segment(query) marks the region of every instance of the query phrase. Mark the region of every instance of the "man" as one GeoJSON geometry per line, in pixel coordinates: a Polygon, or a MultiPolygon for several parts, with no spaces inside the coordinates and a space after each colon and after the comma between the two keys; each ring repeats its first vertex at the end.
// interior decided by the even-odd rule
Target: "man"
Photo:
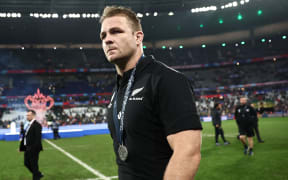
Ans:
{"type": "Polygon", "coordinates": [[[60,139],[61,138],[59,134],[59,123],[55,120],[53,120],[52,124],[53,136],[54,140],[60,139]]]}
{"type": "Polygon", "coordinates": [[[201,132],[202,127],[195,106],[192,87],[188,79],[182,74],[155,60],[153,56],[145,56],[143,53],[143,47],[142,43],[144,36],[140,22],[136,15],[132,10],[122,7],[109,6],[105,8],[102,16],[100,20],[101,26],[101,30],[100,37],[102,41],[103,50],[108,61],[116,66],[117,78],[117,83],[112,96],[111,102],[108,106],[108,124],[113,140],[114,150],[116,154],[118,168],[119,180],[151,179],[156,180],[164,179],[167,180],[173,179],[190,180],[194,178],[200,162],[201,132]]]}
{"type": "Polygon", "coordinates": [[[215,128],[215,138],[216,146],[219,146],[220,144],[218,140],[219,135],[221,135],[222,140],[224,141],[224,145],[226,145],[231,144],[225,139],[224,135],[224,132],[221,125],[221,114],[222,104],[218,103],[215,103],[214,107],[212,111],[212,121],[213,125],[215,128]]]}
{"type": "Polygon", "coordinates": [[[251,108],[252,107],[254,111],[253,110],[254,116],[253,114],[254,118],[253,117],[254,121],[254,124],[253,129],[256,134],[257,139],[259,143],[264,143],[264,139],[263,141],[262,138],[261,138],[258,126],[258,122],[259,120],[257,114],[257,112],[253,104],[251,104],[251,108]]]}
{"type": "Polygon", "coordinates": [[[253,145],[254,147],[253,138],[254,134],[253,130],[254,128],[255,114],[255,110],[251,106],[247,104],[247,98],[243,97],[241,97],[240,100],[240,105],[236,107],[235,112],[235,116],[239,131],[240,136],[239,137],[240,140],[244,146],[244,153],[246,156],[247,152],[251,157],[254,153],[253,152],[253,145]],[[246,138],[247,136],[249,148],[248,147],[246,142],[246,138]]]}
{"type": "Polygon", "coordinates": [[[33,180],[38,180],[43,177],[43,174],[40,172],[38,167],[39,153],[43,150],[41,141],[42,137],[41,130],[42,132],[42,127],[35,119],[36,114],[34,110],[28,110],[27,115],[27,119],[29,122],[29,124],[27,128],[24,136],[21,143],[20,147],[20,151],[25,151],[24,156],[24,164],[33,175],[33,180]]]}

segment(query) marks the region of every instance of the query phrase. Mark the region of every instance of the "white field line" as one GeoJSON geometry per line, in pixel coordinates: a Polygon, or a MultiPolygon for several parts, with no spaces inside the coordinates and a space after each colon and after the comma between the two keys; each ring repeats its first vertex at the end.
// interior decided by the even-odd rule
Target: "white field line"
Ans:
{"type": "MultiPolygon", "coordinates": [[[[238,134],[237,133],[233,134],[225,134],[224,132],[224,136],[227,137],[235,137],[236,138],[238,134]]],[[[202,134],[203,137],[215,137],[215,134],[202,134]]]]}
{"type": "MultiPolygon", "coordinates": [[[[87,179],[74,179],[77,180],[103,180],[100,178],[89,178],[87,179]]],[[[119,177],[117,176],[111,176],[107,178],[110,178],[112,180],[112,179],[116,179],[119,177]]]]}
{"type": "MultiPolygon", "coordinates": [[[[103,180],[100,178],[90,178],[88,179],[82,179],[85,180],[103,180]]],[[[119,177],[117,176],[112,176],[107,178],[110,178],[112,180],[113,179],[117,179],[119,177]]]]}
{"type": "Polygon", "coordinates": [[[99,177],[99,178],[96,178],[99,179],[100,178],[101,180],[110,180],[110,178],[105,176],[105,175],[102,174],[98,171],[94,169],[79,159],[67,152],[63,149],[58,146],[50,141],[46,139],[45,140],[45,141],[56,149],[58,150],[70,158],[74,161],[76,162],[83,167],[95,175],[99,177]]]}

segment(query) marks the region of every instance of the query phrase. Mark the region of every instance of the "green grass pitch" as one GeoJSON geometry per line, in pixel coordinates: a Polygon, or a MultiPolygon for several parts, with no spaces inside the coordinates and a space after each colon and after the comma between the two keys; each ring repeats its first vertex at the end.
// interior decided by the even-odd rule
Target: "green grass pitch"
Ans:
{"type": "MultiPolygon", "coordinates": [[[[200,166],[195,179],[200,180],[288,180],[288,118],[265,118],[259,120],[260,133],[266,143],[258,143],[255,137],[254,156],[250,157],[243,154],[243,147],[236,138],[237,134],[237,128],[234,120],[223,121],[222,125],[226,138],[232,143],[229,145],[215,146],[214,139],[214,129],[211,122],[202,123],[204,128],[203,133],[202,158],[200,166]]],[[[110,135],[93,135],[79,138],[61,139],[56,141],[52,140],[50,141],[79,159],[96,170],[108,177],[117,176],[117,167],[115,163],[115,157],[112,148],[112,143],[110,135]]],[[[44,180],[77,180],[98,179],[96,176],[44,141],[43,140],[44,151],[40,153],[40,158],[39,163],[40,169],[45,175],[44,180]]],[[[33,177],[23,165],[23,153],[18,152],[18,146],[19,142],[12,142],[0,141],[0,180],[29,180],[33,177]]],[[[223,143],[220,138],[220,142],[223,143]]]]}

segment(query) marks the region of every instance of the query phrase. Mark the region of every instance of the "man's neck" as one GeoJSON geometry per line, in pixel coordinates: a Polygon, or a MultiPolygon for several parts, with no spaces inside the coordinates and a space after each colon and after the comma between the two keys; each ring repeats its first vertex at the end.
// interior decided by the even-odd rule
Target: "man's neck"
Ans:
{"type": "Polygon", "coordinates": [[[136,65],[138,61],[141,57],[143,53],[143,51],[142,53],[141,51],[136,53],[131,57],[130,58],[130,59],[126,61],[122,61],[125,63],[121,64],[115,64],[116,70],[118,75],[120,75],[122,77],[124,73],[134,68],[136,65]]]}

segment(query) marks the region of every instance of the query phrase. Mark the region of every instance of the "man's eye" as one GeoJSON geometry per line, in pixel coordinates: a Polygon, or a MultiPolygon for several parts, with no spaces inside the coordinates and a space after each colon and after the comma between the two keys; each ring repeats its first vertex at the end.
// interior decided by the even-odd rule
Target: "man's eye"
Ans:
{"type": "Polygon", "coordinates": [[[100,38],[102,40],[107,36],[105,35],[101,35],[100,38]]]}
{"type": "Polygon", "coordinates": [[[114,30],[110,33],[115,34],[123,32],[119,30],[114,30]]]}

